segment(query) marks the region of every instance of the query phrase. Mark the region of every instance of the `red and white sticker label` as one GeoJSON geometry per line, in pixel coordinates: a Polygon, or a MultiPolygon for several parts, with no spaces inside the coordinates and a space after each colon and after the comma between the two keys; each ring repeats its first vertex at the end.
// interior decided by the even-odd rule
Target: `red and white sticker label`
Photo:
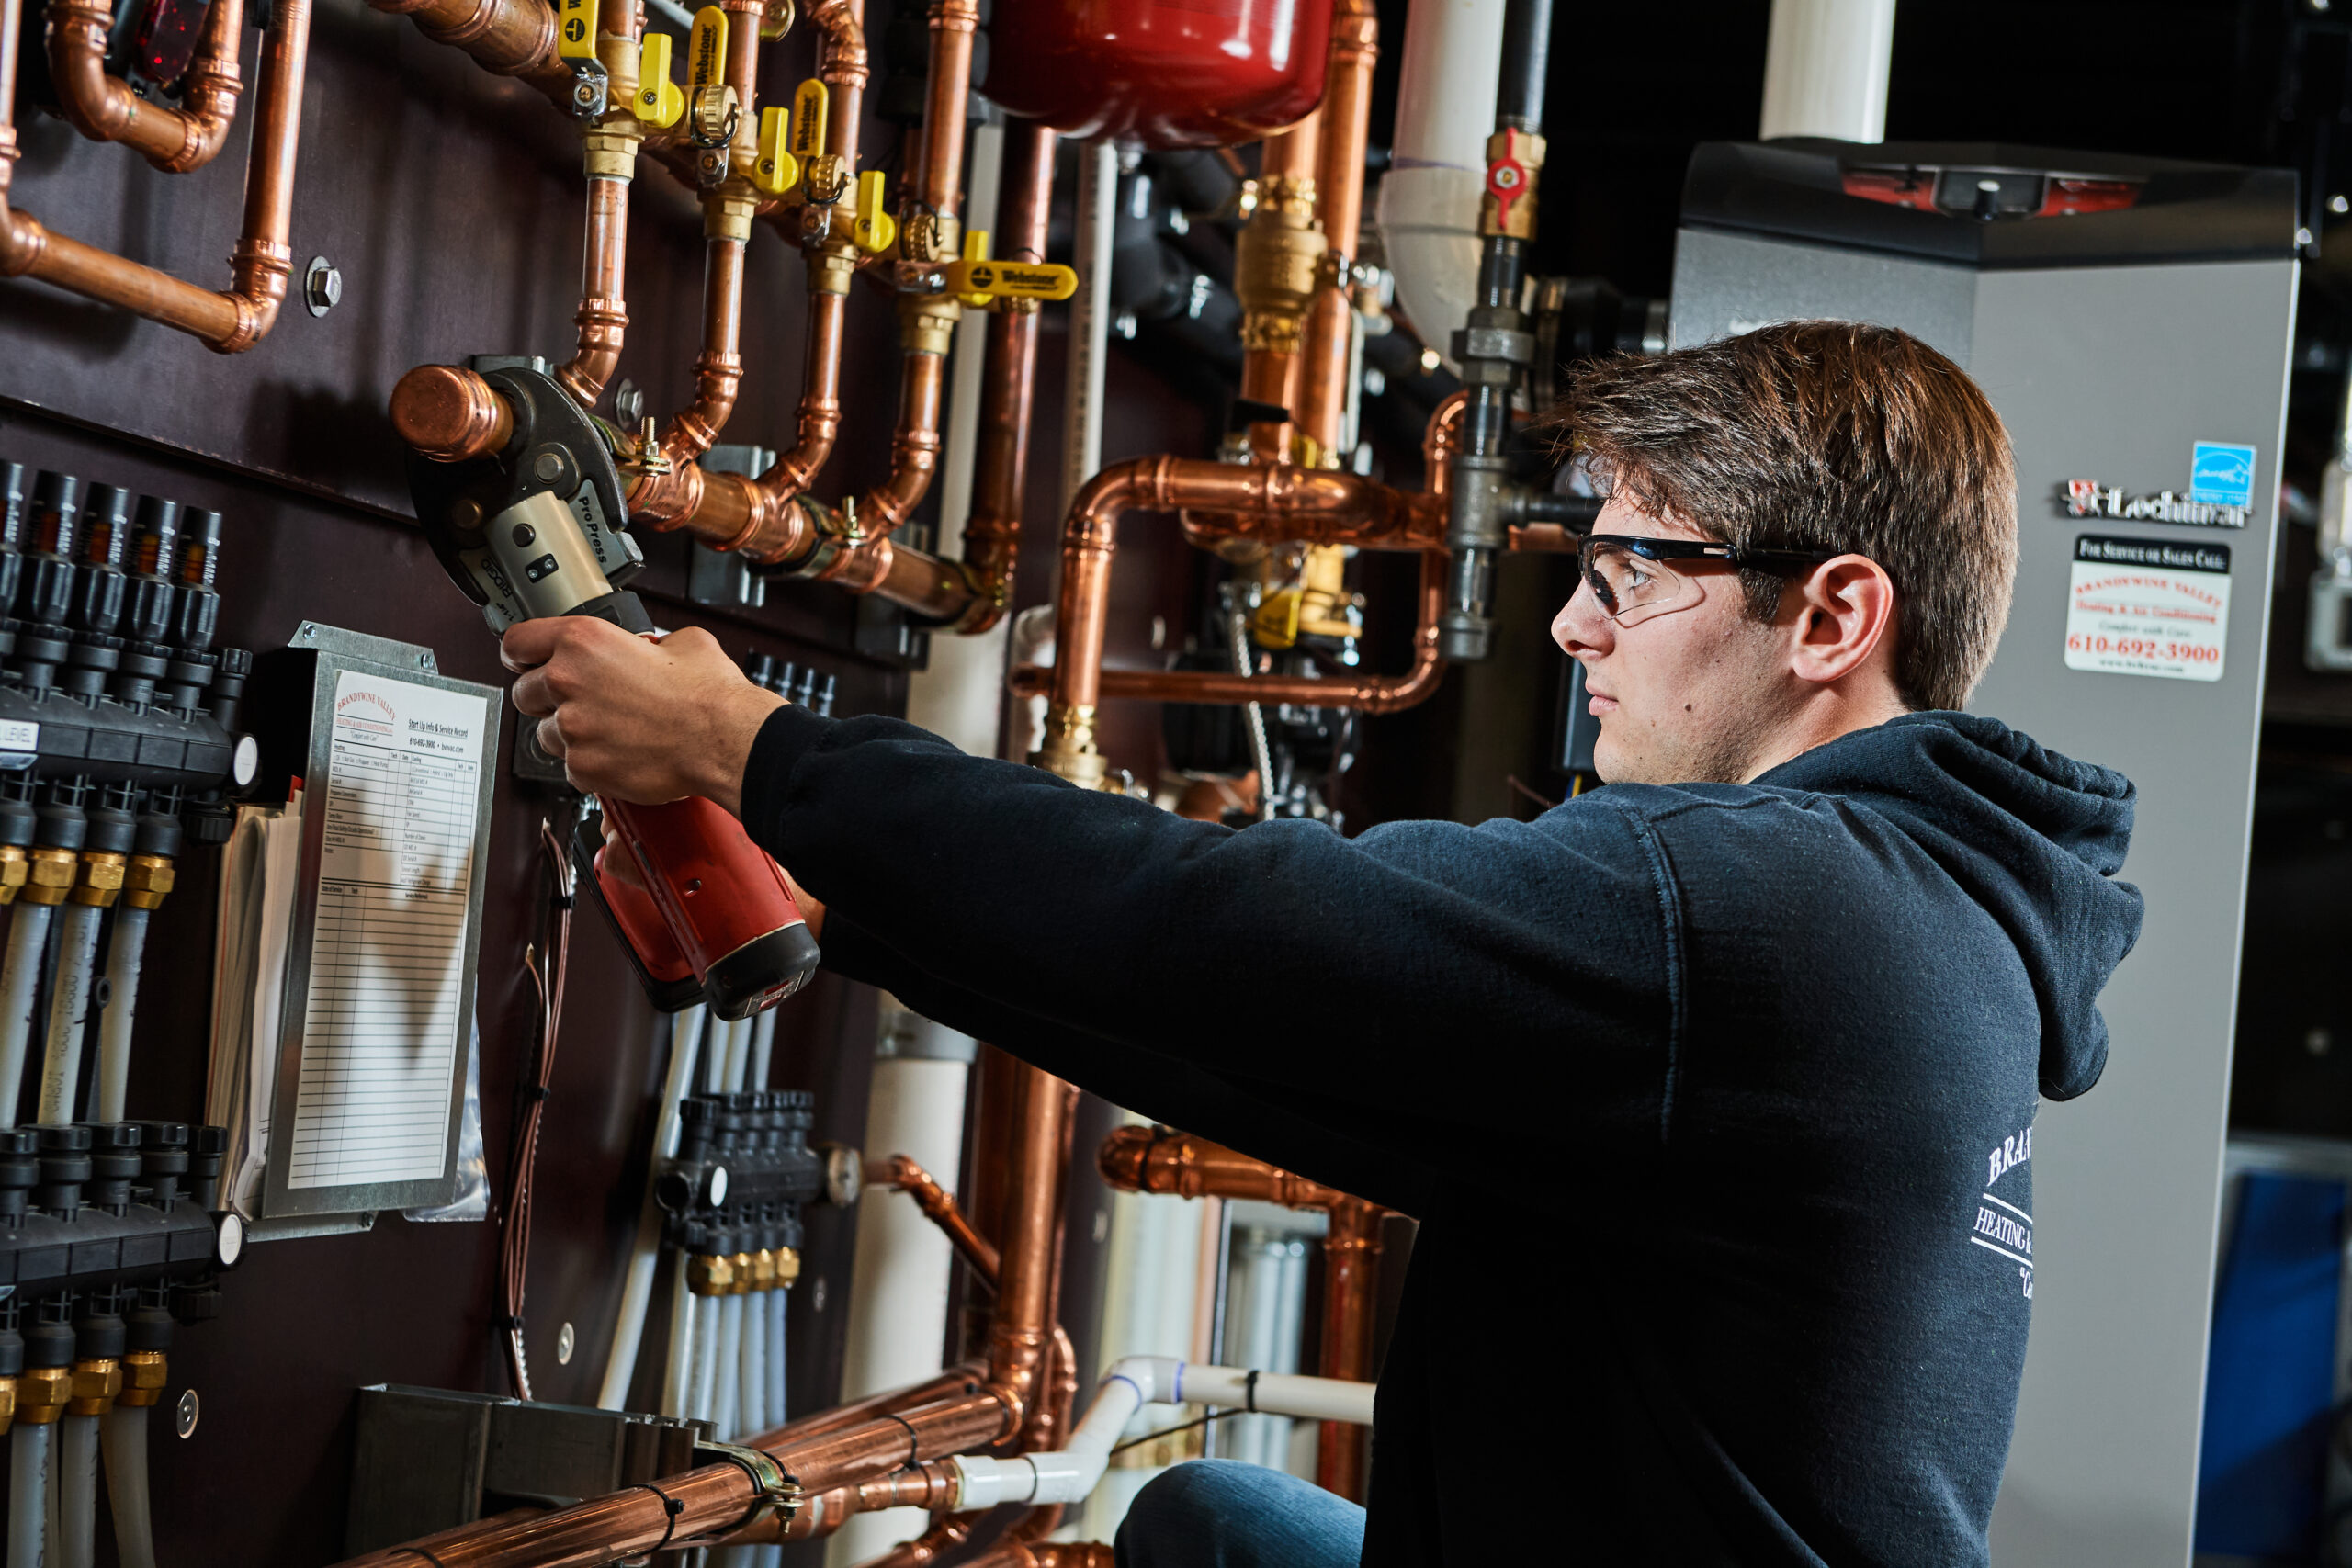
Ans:
{"type": "Polygon", "coordinates": [[[2070,670],[2210,682],[2220,680],[2223,671],[2230,584],[2228,547],[2087,536],[2078,537],[2072,567],[2064,662],[2070,670]]]}

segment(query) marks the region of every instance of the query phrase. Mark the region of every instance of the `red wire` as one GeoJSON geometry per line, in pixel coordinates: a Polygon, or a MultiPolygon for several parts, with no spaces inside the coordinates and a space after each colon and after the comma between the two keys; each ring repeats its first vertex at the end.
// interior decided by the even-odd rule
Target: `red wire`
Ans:
{"type": "Polygon", "coordinates": [[[501,1294],[509,1371],[516,1398],[533,1399],[523,1340],[525,1294],[530,1243],[530,1216],[537,1151],[555,1061],[568,968],[571,907],[570,865],[551,826],[543,820],[541,837],[552,880],[552,979],[533,947],[526,947],[523,961],[538,994],[540,1017],[522,1116],[512,1147],[501,1257],[501,1294]]]}

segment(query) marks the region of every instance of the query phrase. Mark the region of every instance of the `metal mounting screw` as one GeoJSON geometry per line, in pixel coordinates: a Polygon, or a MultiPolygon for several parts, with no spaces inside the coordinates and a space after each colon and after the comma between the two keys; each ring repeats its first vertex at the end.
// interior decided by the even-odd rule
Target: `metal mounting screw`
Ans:
{"type": "Polygon", "coordinates": [[[339,271],[324,256],[316,256],[309,262],[304,279],[304,301],[309,311],[315,317],[322,317],[341,300],[342,282],[339,271]]]}
{"type": "Polygon", "coordinates": [[[642,418],[644,408],[644,391],[630,379],[625,378],[619,382],[613,394],[616,423],[625,427],[635,427],[642,418]]]}
{"type": "Polygon", "coordinates": [[[575,1331],[572,1324],[567,1321],[560,1325],[557,1338],[556,1358],[559,1365],[567,1365],[571,1359],[575,1348],[575,1331]]]}
{"type": "Polygon", "coordinates": [[[197,1428],[200,1414],[200,1402],[196,1390],[191,1387],[184,1391],[176,1405],[175,1425],[178,1437],[184,1439],[191,1438],[197,1428]]]}

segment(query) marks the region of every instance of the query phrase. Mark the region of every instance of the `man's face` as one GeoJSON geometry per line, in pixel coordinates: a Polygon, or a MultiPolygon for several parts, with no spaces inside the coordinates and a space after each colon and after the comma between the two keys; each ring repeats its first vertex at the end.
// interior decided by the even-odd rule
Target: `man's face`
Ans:
{"type": "MultiPolygon", "coordinates": [[[[1723,562],[1678,561],[1667,564],[1696,592],[1677,607],[1622,627],[1605,613],[1584,581],[1552,624],[1555,641],[1584,665],[1590,712],[1600,723],[1594,766],[1603,780],[1618,783],[1741,783],[1753,776],[1768,739],[1792,710],[1797,694],[1786,665],[1787,630],[1748,617],[1737,572],[1723,562]]],[[[1644,514],[1623,496],[1613,496],[1600,513],[1593,532],[1664,538],[1706,539],[1699,529],[1644,514]]]]}

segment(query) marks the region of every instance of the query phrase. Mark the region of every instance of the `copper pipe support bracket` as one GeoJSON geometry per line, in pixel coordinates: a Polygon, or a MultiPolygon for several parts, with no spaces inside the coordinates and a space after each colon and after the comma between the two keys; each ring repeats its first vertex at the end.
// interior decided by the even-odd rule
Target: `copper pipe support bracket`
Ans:
{"type": "Polygon", "coordinates": [[[772,1516],[788,1521],[804,1502],[803,1489],[773,1456],[760,1450],[711,1439],[696,1440],[692,1451],[695,1457],[732,1464],[743,1471],[752,1484],[754,1495],[751,1508],[738,1522],[710,1535],[715,1540],[740,1532],[772,1516]]]}

